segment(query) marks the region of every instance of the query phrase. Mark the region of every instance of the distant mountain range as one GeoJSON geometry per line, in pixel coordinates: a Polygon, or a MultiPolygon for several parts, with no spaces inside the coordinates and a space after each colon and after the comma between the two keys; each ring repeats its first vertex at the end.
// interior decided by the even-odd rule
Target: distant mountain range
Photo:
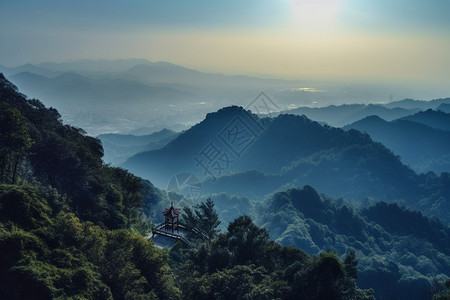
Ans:
{"type": "Polygon", "coordinates": [[[313,120],[327,124],[331,126],[340,127],[345,126],[360,120],[369,116],[375,115],[385,120],[390,121],[416,114],[416,113],[430,109],[435,110],[441,109],[445,110],[446,105],[450,105],[450,98],[439,99],[428,101],[424,101],[407,99],[399,101],[392,102],[385,104],[359,104],[341,105],[337,106],[333,105],[324,107],[313,108],[307,107],[302,107],[285,111],[285,113],[300,115],[304,115],[313,120]]]}
{"type": "Polygon", "coordinates": [[[194,97],[192,93],[169,87],[146,85],[138,82],[120,78],[107,78],[95,79],[73,72],[66,72],[51,78],[45,76],[27,72],[23,72],[10,76],[11,79],[26,92],[31,92],[38,97],[46,99],[50,105],[57,107],[62,106],[66,109],[76,109],[82,107],[87,110],[91,110],[95,108],[105,108],[113,106],[124,107],[131,104],[138,108],[150,104],[156,108],[169,103],[176,104],[181,100],[188,100],[193,101],[194,97]]]}
{"type": "Polygon", "coordinates": [[[407,109],[411,109],[418,108],[422,110],[433,109],[437,109],[440,105],[445,104],[450,104],[450,98],[445,98],[441,99],[437,99],[429,101],[418,100],[410,99],[406,99],[398,101],[393,101],[389,103],[385,104],[385,107],[390,108],[395,108],[397,107],[407,109]]]}
{"type": "Polygon", "coordinates": [[[173,124],[191,125],[204,117],[208,112],[227,105],[246,102],[250,103],[261,90],[285,88],[294,85],[290,81],[273,79],[263,79],[244,76],[229,76],[201,72],[165,62],[154,62],[138,59],[127,60],[86,60],[69,63],[45,63],[37,65],[28,64],[14,68],[9,68],[0,66],[0,70],[26,94],[39,98],[47,105],[58,109],[66,122],[85,128],[92,135],[114,132],[126,133],[141,128],[172,128],[173,124]],[[93,117],[87,117],[82,114],[89,114],[93,117]]]}
{"type": "Polygon", "coordinates": [[[235,88],[248,87],[253,83],[260,87],[264,84],[271,86],[275,85],[284,84],[290,81],[274,79],[265,79],[247,76],[229,76],[220,74],[206,73],[191,69],[167,62],[153,62],[143,59],[119,59],[117,60],[83,60],[65,63],[59,63],[49,62],[36,65],[28,64],[13,68],[0,66],[0,71],[9,76],[23,72],[27,72],[48,77],[55,77],[62,74],[74,72],[88,77],[97,78],[114,75],[115,77],[127,78],[133,81],[136,80],[140,82],[161,84],[162,83],[168,84],[172,83],[195,87],[212,85],[215,88],[232,84],[235,88]]]}
{"type": "Polygon", "coordinates": [[[27,64],[17,67],[6,67],[0,66],[0,70],[26,94],[39,98],[45,105],[57,108],[62,115],[65,122],[84,128],[89,134],[94,136],[104,133],[127,133],[144,128],[154,128],[143,132],[147,134],[165,128],[174,129],[174,123],[185,129],[202,120],[207,113],[228,106],[235,105],[247,107],[262,90],[277,104],[278,109],[272,113],[283,111],[295,114],[304,115],[313,120],[340,127],[375,114],[388,121],[416,113],[420,110],[432,109],[449,103],[448,99],[429,101],[405,100],[392,102],[384,105],[368,105],[368,103],[383,103],[388,101],[388,95],[396,91],[401,94],[402,88],[382,85],[363,84],[329,83],[317,82],[309,80],[287,80],[225,75],[204,72],[165,62],[153,62],[142,59],[123,59],[119,60],[84,60],[66,63],[49,62],[35,65],[27,64]],[[287,110],[291,107],[299,107],[294,110],[287,110]]]}
{"type": "MultiPolygon", "coordinates": [[[[53,89],[57,90],[60,84],[79,83],[94,85],[98,84],[101,86],[112,82],[115,91],[120,90],[122,84],[135,84],[137,89],[135,93],[139,95],[143,86],[165,88],[170,88],[188,93],[191,97],[194,92],[199,100],[205,96],[212,97],[211,91],[217,95],[225,91],[230,92],[229,96],[233,95],[232,90],[249,90],[254,91],[250,94],[253,98],[256,92],[264,88],[269,89],[276,87],[287,87],[293,84],[288,80],[267,79],[245,76],[230,76],[219,74],[206,73],[165,62],[152,62],[141,59],[127,59],[125,60],[83,60],[70,63],[56,63],[50,62],[37,65],[27,64],[14,68],[0,67],[0,71],[13,80],[20,88],[36,89],[35,80],[48,80],[53,81],[53,89]]],[[[97,101],[108,100],[108,97],[99,97],[97,101]]],[[[124,91],[131,91],[128,87],[124,91]]],[[[151,92],[147,97],[151,98],[151,92]]],[[[93,87],[87,86],[88,90],[93,87]]]]}
{"type": "Polygon", "coordinates": [[[7,67],[1,66],[1,71],[7,76],[23,72],[30,72],[41,75],[51,77],[67,72],[72,72],[102,74],[106,74],[120,72],[124,72],[136,65],[141,64],[145,64],[152,63],[144,59],[127,59],[107,60],[101,59],[99,60],[81,60],[70,62],[58,63],[52,62],[48,62],[35,65],[31,64],[27,64],[16,67],[7,67]]]}
{"type": "Polygon", "coordinates": [[[402,162],[408,165],[418,172],[450,172],[450,114],[439,111],[428,110],[413,115],[389,122],[377,116],[371,116],[344,127],[344,129],[355,129],[369,134],[373,140],[381,142],[395,153],[401,157],[402,162]]]}

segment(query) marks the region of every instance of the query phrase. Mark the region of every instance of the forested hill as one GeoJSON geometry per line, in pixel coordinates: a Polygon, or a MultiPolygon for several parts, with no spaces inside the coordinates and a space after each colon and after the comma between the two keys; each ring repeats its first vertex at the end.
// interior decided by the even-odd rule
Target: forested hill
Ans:
{"type": "Polygon", "coordinates": [[[161,191],[125,170],[108,166],[102,163],[103,150],[99,140],[85,135],[82,129],[63,124],[57,111],[34,99],[29,100],[0,73],[0,299],[267,299],[372,299],[372,291],[359,289],[356,285],[357,265],[354,252],[348,253],[343,261],[335,253],[325,252],[317,256],[310,256],[298,248],[284,247],[270,240],[267,231],[256,226],[249,217],[237,217],[221,235],[215,231],[207,241],[197,241],[191,249],[179,244],[170,251],[158,249],[141,234],[148,232],[149,225],[141,213],[146,212],[148,216],[155,216],[155,206],[160,205],[163,198],[161,191]]]}
{"type": "Polygon", "coordinates": [[[323,248],[345,254],[350,248],[355,251],[359,264],[358,286],[374,288],[377,299],[431,299],[433,281],[447,278],[450,274],[450,228],[448,224],[425,216],[421,213],[398,205],[380,202],[366,209],[358,210],[350,206],[341,199],[334,199],[320,194],[312,187],[306,186],[301,189],[291,189],[280,192],[260,203],[258,218],[259,223],[270,229],[271,237],[282,245],[291,245],[302,248],[309,253],[319,253],[323,248]]]}
{"type": "Polygon", "coordinates": [[[38,299],[71,298],[97,299],[176,298],[181,294],[173,280],[167,262],[167,254],[153,247],[147,239],[131,232],[145,232],[149,227],[139,215],[144,203],[142,195],[142,180],[124,170],[110,167],[102,163],[103,149],[99,140],[85,135],[82,129],[63,124],[57,111],[46,107],[36,99],[29,100],[0,74],[0,274],[0,299],[38,299]]]}

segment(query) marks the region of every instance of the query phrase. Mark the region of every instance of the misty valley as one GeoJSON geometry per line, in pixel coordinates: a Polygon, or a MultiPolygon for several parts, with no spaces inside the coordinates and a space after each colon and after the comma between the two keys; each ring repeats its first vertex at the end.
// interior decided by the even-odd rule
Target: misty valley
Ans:
{"type": "Polygon", "coordinates": [[[29,64],[14,68],[0,66],[0,248],[0,299],[450,299],[450,98],[420,100],[392,98],[395,86],[347,85],[341,82],[298,81],[205,73],[169,63],[131,59],[29,64]]]}

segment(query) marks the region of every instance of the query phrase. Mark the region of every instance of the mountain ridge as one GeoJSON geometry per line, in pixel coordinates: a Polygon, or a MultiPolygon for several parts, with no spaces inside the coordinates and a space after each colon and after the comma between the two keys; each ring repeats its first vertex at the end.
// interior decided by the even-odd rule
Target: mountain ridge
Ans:
{"type": "MultiPolygon", "coordinates": [[[[440,187],[432,197],[431,190],[423,188],[426,175],[419,175],[401,162],[400,158],[382,144],[371,139],[369,135],[355,130],[348,131],[320,124],[303,116],[283,115],[273,118],[259,118],[239,107],[229,107],[207,115],[203,121],[185,131],[162,149],[141,153],[129,159],[121,166],[153,182],[160,187],[166,187],[170,178],[181,172],[192,173],[203,181],[204,190],[210,193],[224,192],[259,199],[266,195],[284,188],[309,184],[316,187],[324,193],[334,197],[343,197],[348,201],[365,205],[381,200],[390,202],[397,201],[409,206],[422,209],[427,212],[448,220],[447,212],[449,208],[442,202],[441,211],[431,208],[430,203],[440,197],[449,197],[440,187]],[[234,120],[245,117],[248,121],[264,125],[245,150],[237,155],[224,143],[223,134],[232,124],[237,126],[234,120]],[[205,166],[205,149],[218,151],[227,158],[205,166]],[[214,172],[218,166],[222,167],[221,171],[214,172]]],[[[429,180],[438,182],[446,178],[429,174],[429,180]]]]}

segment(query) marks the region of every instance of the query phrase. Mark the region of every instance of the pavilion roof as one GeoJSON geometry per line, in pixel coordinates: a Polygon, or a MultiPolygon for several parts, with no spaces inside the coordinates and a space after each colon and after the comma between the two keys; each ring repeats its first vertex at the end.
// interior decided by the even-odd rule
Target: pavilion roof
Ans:
{"type": "Polygon", "coordinates": [[[169,217],[174,218],[181,214],[181,210],[173,207],[173,203],[172,203],[170,208],[168,208],[164,209],[163,214],[164,216],[168,216],[169,217]]]}

